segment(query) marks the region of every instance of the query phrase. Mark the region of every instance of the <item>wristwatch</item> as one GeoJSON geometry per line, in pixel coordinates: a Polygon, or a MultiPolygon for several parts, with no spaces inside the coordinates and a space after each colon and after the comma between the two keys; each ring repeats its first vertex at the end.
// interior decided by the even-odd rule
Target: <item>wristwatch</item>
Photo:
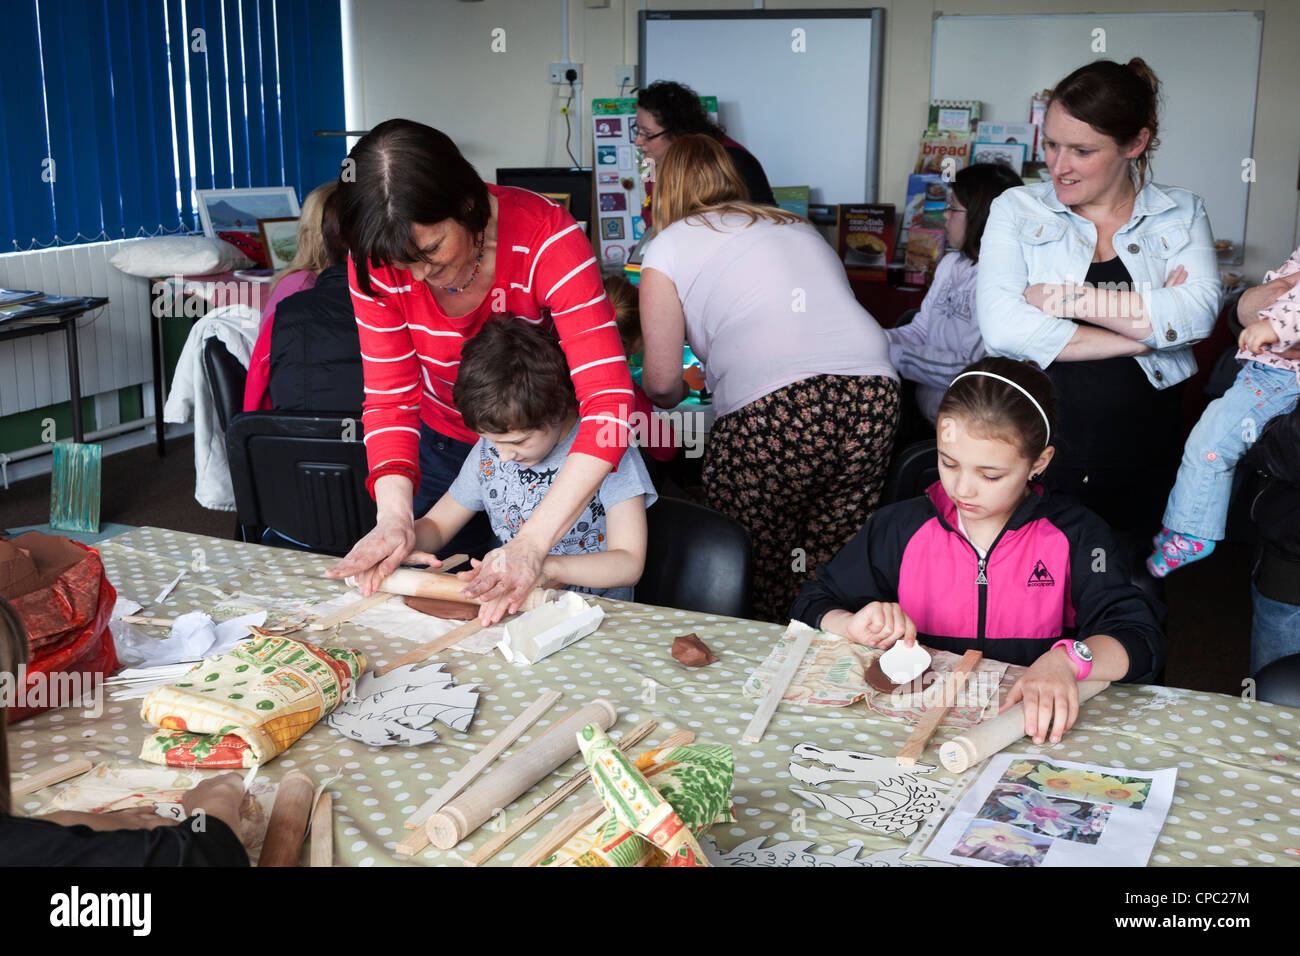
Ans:
{"type": "Polygon", "coordinates": [[[1093,664],[1093,655],[1089,647],[1081,641],[1067,639],[1063,639],[1053,644],[1051,649],[1064,646],[1066,652],[1076,665],[1077,669],[1076,680],[1081,681],[1086,679],[1090,674],[1093,664]]]}

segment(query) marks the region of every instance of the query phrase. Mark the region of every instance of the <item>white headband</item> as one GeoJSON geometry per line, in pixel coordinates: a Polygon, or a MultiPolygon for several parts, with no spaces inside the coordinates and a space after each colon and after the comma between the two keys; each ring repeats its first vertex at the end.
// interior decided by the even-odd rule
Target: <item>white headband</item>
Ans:
{"type": "Polygon", "coordinates": [[[1022,386],[1011,380],[991,372],[976,370],[961,373],[950,382],[950,388],[963,378],[969,376],[985,376],[999,380],[1021,392],[1033,405],[1042,417],[1047,431],[1047,438],[1045,445],[1050,444],[1051,433],[1049,420],[1044,410],[1036,399],[1022,386]]]}

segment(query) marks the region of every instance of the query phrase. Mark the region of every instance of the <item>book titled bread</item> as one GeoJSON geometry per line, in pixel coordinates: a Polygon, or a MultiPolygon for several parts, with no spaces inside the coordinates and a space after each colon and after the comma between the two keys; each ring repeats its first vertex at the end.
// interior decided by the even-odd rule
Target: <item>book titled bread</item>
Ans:
{"type": "Polygon", "coordinates": [[[914,173],[940,174],[949,179],[970,163],[974,138],[974,134],[970,132],[937,132],[927,131],[922,137],[919,155],[914,173]]]}
{"type": "Polygon", "coordinates": [[[896,232],[895,219],[895,208],[893,204],[848,204],[838,206],[838,252],[850,277],[884,281],[887,267],[893,256],[896,232]]]}

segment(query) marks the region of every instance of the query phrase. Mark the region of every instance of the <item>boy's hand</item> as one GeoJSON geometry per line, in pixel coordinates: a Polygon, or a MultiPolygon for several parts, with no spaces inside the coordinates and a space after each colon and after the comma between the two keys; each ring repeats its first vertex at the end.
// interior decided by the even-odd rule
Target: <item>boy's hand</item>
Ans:
{"type": "Polygon", "coordinates": [[[1279,336],[1268,320],[1260,320],[1246,327],[1239,336],[1238,343],[1239,348],[1255,354],[1262,352],[1265,346],[1279,341],[1279,336]]]}
{"type": "Polygon", "coordinates": [[[1037,744],[1042,744],[1050,731],[1052,744],[1058,743],[1072,727],[1078,717],[1079,701],[1077,681],[1077,668],[1063,648],[1056,648],[1037,659],[1015,684],[998,712],[1003,712],[1018,702],[1023,701],[1025,733],[1037,744]]]}
{"type": "Polygon", "coordinates": [[[883,649],[890,647],[901,638],[907,646],[915,645],[917,630],[915,624],[898,603],[873,602],[868,604],[852,616],[845,629],[845,636],[854,642],[883,649]]]}

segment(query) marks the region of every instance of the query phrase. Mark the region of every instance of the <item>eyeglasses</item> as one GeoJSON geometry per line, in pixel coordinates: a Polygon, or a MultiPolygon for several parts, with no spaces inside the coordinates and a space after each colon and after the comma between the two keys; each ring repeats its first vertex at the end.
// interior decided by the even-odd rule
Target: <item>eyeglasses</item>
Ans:
{"type": "Polygon", "coordinates": [[[944,209],[944,213],[949,213],[954,215],[959,214],[963,214],[967,211],[963,208],[947,204],[944,209]]]}
{"type": "Polygon", "coordinates": [[[644,141],[648,142],[667,134],[667,130],[662,130],[655,133],[649,133],[640,128],[636,122],[632,121],[629,125],[629,130],[633,139],[640,137],[644,139],[644,141]]]}

